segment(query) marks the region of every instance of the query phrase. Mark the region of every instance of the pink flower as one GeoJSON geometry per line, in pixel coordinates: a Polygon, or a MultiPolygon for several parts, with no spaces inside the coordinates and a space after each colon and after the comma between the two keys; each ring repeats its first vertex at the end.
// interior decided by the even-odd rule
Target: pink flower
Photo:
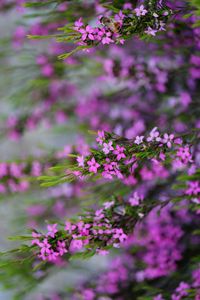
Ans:
{"type": "Polygon", "coordinates": [[[147,139],[148,142],[154,141],[154,140],[158,142],[161,140],[160,135],[161,134],[157,131],[157,127],[154,127],[151,131],[149,137],[147,139]]]}
{"type": "Polygon", "coordinates": [[[137,206],[141,203],[139,202],[144,198],[140,196],[139,196],[137,192],[134,192],[133,196],[129,199],[129,202],[131,206],[137,206]]]}
{"type": "Polygon", "coordinates": [[[105,44],[115,43],[114,42],[111,38],[110,36],[113,34],[110,32],[106,32],[106,33],[103,37],[101,43],[102,41],[103,46],[105,44]]]}
{"type": "Polygon", "coordinates": [[[103,204],[106,210],[107,209],[108,209],[114,205],[114,201],[109,201],[111,202],[106,202],[103,204]]]}
{"type": "Polygon", "coordinates": [[[95,39],[94,34],[94,30],[91,26],[87,25],[85,29],[84,28],[80,28],[78,31],[82,34],[82,38],[81,38],[84,42],[88,37],[88,39],[93,40],[95,39]]]}
{"type": "Polygon", "coordinates": [[[91,290],[93,289],[85,289],[83,292],[83,300],[94,300],[95,298],[95,293],[91,290]]]}
{"type": "Polygon", "coordinates": [[[97,136],[96,141],[101,145],[102,145],[104,140],[105,140],[105,136],[104,131],[98,131],[98,138],[97,136]]]}
{"type": "Polygon", "coordinates": [[[184,164],[187,164],[189,162],[193,162],[192,160],[192,156],[190,152],[190,150],[188,146],[184,146],[186,147],[180,147],[177,152],[176,155],[177,157],[181,159],[184,164]]]}
{"type": "Polygon", "coordinates": [[[8,172],[7,165],[5,162],[1,162],[3,163],[0,163],[0,178],[1,178],[7,175],[8,172]]]}
{"type": "Polygon", "coordinates": [[[116,229],[114,229],[115,234],[113,236],[114,239],[119,239],[120,242],[124,242],[127,238],[127,235],[124,233],[122,228],[118,229],[117,227],[116,229]]]}
{"type": "Polygon", "coordinates": [[[104,218],[103,209],[100,209],[96,211],[95,214],[95,221],[98,221],[104,218]]]}
{"type": "Polygon", "coordinates": [[[132,8],[133,8],[131,3],[129,1],[127,4],[126,2],[123,6],[123,9],[126,10],[132,10],[132,8]]]}
{"type": "Polygon", "coordinates": [[[117,145],[115,150],[112,152],[117,155],[117,159],[118,161],[122,158],[126,158],[126,157],[124,153],[125,148],[121,146],[117,145]]]}
{"type": "Polygon", "coordinates": [[[144,32],[149,35],[155,36],[157,32],[157,30],[153,29],[149,26],[148,25],[148,29],[144,32]]]}
{"type": "Polygon", "coordinates": [[[105,256],[109,254],[109,251],[107,250],[103,250],[99,249],[98,251],[97,249],[97,253],[100,255],[105,256]]]}
{"type": "Polygon", "coordinates": [[[135,9],[136,16],[138,16],[138,17],[146,15],[148,12],[144,7],[144,5],[140,5],[140,7],[135,9]]]}
{"type": "Polygon", "coordinates": [[[58,241],[57,246],[57,250],[60,256],[61,256],[68,252],[66,248],[66,245],[64,241],[58,241]]]}
{"type": "Polygon", "coordinates": [[[106,155],[107,154],[111,151],[115,149],[112,147],[112,141],[111,141],[107,143],[103,143],[103,151],[106,155]]]}
{"type": "Polygon", "coordinates": [[[53,66],[52,65],[48,63],[49,64],[44,64],[46,65],[42,66],[41,71],[42,75],[46,77],[51,77],[53,75],[54,71],[53,66]]]}
{"type": "Polygon", "coordinates": [[[73,251],[77,251],[81,249],[82,249],[83,245],[83,241],[82,240],[74,239],[71,241],[70,248],[70,250],[73,251]]]}
{"type": "Polygon", "coordinates": [[[174,139],[174,135],[172,134],[168,135],[166,132],[164,135],[164,138],[162,139],[162,143],[167,144],[168,148],[171,148],[173,139],[174,139]]]}
{"type": "Polygon", "coordinates": [[[89,172],[97,173],[97,170],[100,166],[101,165],[96,162],[94,157],[89,161],[87,163],[89,167],[89,172]]]}
{"type": "Polygon", "coordinates": [[[57,228],[57,224],[55,224],[49,225],[51,224],[47,225],[47,227],[48,231],[47,236],[52,236],[50,237],[54,238],[56,233],[58,232],[57,228]]]}
{"type": "Polygon", "coordinates": [[[159,154],[159,158],[163,161],[166,159],[166,155],[162,152],[159,154]]]}
{"type": "Polygon", "coordinates": [[[71,224],[70,222],[66,221],[65,224],[65,230],[69,232],[70,235],[75,228],[76,230],[76,225],[71,224]]]}
{"type": "Polygon", "coordinates": [[[116,17],[114,17],[116,21],[120,23],[121,27],[123,23],[123,19],[125,18],[125,16],[122,12],[121,9],[119,13],[114,16],[116,17]]]}
{"type": "Polygon", "coordinates": [[[189,186],[185,193],[187,195],[198,195],[200,192],[200,185],[199,181],[192,181],[194,182],[189,182],[188,184],[189,186]]]}
{"type": "Polygon", "coordinates": [[[78,166],[80,167],[84,167],[84,157],[82,156],[78,156],[77,158],[78,166]]]}
{"type": "Polygon", "coordinates": [[[176,287],[176,292],[182,297],[187,296],[188,294],[187,290],[190,288],[189,284],[185,283],[186,282],[181,282],[177,288],[176,287]]]}
{"type": "Polygon", "coordinates": [[[22,177],[22,165],[17,164],[15,163],[11,163],[10,166],[10,173],[12,176],[17,178],[22,177]]]}
{"type": "Polygon", "coordinates": [[[47,239],[45,238],[42,242],[41,241],[39,245],[41,249],[41,254],[46,254],[44,253],[48,254],[50,253],[50,251],[51,245],[49,244],[47,239]]]}
{"type": "Polygon", "coordinates": [[[80,18],[76,21],[75,21],[74,25],[75,25],[74,29],[77,30],[79,30],[81,26],[82,27],[84,25],[82,21],[82,18],[80,18]]]}
{"type": "Polygon", "coordinates": [[[144,136],[136,136],[134,143],[138,145],[142,143],[143,142],[144,136]]]}

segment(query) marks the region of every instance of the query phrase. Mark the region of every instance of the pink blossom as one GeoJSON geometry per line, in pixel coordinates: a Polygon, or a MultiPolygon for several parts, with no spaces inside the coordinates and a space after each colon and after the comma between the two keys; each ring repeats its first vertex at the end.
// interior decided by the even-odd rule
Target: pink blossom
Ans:
{"type": "Polygon", "coordinates": [[[114,16],[116,17],[114,17],[116,21],[120,23],[122,27],[123,22],[123,18],[124,20],[125,16],[122,12],[121,9],[119,13],[114,16]]]}
{"type": "Polygon", "coordinates": [[[99,249],[98,251],[97,249],[97,253],[102,256],[105,256],[109,254],[109,251],[107,250],[103,250],[99,249]]]}
{"type": "Polygon", "coordinates": [[[124,153],[125,148],[122,146],[117,145],[115,150],[113,152],[116,156],[117,154],[117,159],[118,161],[122,159],[122,158],[126,158],[125,154],[124,153]]]}
{"type": "Polygon", "coordinates": [[[166,132],[164,135],[164,138],[162,139],[162,143],[167,144],[168,148],[171,148],[173,139],[174,139],[174,135],[172,134],[168,135],[166,132]]]}
{"type": "Polygon", "coordinates": [[[0,164],[0,178],[1,178],[7,175],[8,171],[7,166],[7,164],[3,162],[1,163],[0,164]]]}
{"type": "Polygon", "coordinates": [[[101,41],[103,45],[108,44],[114,43],[114,42],[111,38],[112,33],[110,32],[106,32],[102,39],[102,41],[101,41]]]}
{"type": "Polygon", "coordinates": [[[61,256],[68,252],[66,248],[66,245],[64,241],[58,241],[57,246],[57,250],[60,256],[61,256]]]}
{"type": "Polygon", "coordinates": [[[75,25],[74,29],[78,31],[84,24],[82,21],[82,18],[80,18],[76,21],[75,21],[74,25],[75,25]]]}
{"type": "Polygon", "coordinates": [[[100,166],[101,165],[97,163],[94,157],[89,161],[87,163],[89,167],[89,172],[97,173],[97,171],[100,166]]]}
{"type": "Polygon", "coordinates": [[[70,250],[73,251],[77,251],[82,249],[83,245],[83,241],[82,240],[74,239],[71,241],[70,248],[70,250]]]}
{"type": "Polygon", "coordinates": [[[114,150],[114,149],[112,145],[112,141],[107,142],[109,143],[103,143],[103,151],[106,155],[107,154],[111,151],[114,150]]]}
{"type": "Polygon", "coordinates": [[[95,39],[94,34],[94,30],[91,26],[87,25],[85,29],[84,28],[80,28],[78,31],[82,34],[82,40],[85,41],[88,37],[88,39],[93,40],[95,39]]]}
{"type": "Polygon", "coordinates": [[[84,167],[84,157],[82,156],[78,156],[77,158],[78,166],[80,167],[84,167]]]}
{"type": "Polygon", "coordinates": [[[53,224],[51,225],[47,225],[47,227],[48,231],[47,236],[52,236],[50,237],[54,238],[56,233],[58,232],[57,228],[57,224],[53,224]]]}
{"type": "Polygon", "coordinates": [[[114,205],[114,201],[109,201],[111,202],[106,202],[103,204],[106,210],[107,209],[108,209],[114,205]]]}
{"type": "Polygon", "coordinates": [[[105,140],[105,136],[104,131],[98,131],[98,138],[97,136],[96,141],[101,145],[102,145],[104,140],[105,140]]]}
{"type": "Polygon", "coordinates": [[[149,25],[147,30],[145,30],[145,31],[146,34],[150,35],[155,36],[157,32],[157,30],[153,29],[152,29],[149,25]]]}
{"type": "Polygon", "coordinates": [[[140,196],[139,196],[137,192],[134,192],[133,197],[132,195],[130,199],[129,197],[129,202],[131,206],[137,206],[141,203],[139,202],[144,198],[140,196]]]}
{"type": "Polygon", "coordinates": [[[146,15],[148,12],[145,8],[144,5],[139,5],[141,6],[135,9],[136,16],[138,16],[138,17],[146,15]]]}
{"type": "Polygon", "coordinates": [[[68,232],[70,235],[75,228],[76,230],[76,225],[71,224],[69,221],[66,221],[65,224],[65,230],[68,231],[68,232]]]}
{"type": "Polygon", "coordinates": [[[123,9],[126,10],[132,10],[133,6],[132,8],[132,3],[128,2],[129,3],[125,3],[123,6],[123,9]]]}
{"type": "Polygon", "coordinates": [[[192,181],[194,182],[189,182],[188,185],[189,186],[185,193],[187,195],[198,195],[200,192],[200,182],[198,181],[192,181]]]}
{"type": "Polygon", "coordinates": [[[143,142],[144,136],[136,136],[134,143],[138,145],[142,143],[143,142]]]}
{"type": "Polygon", "coordinates": [[[115,230],[114,228],[114,233],[113,238],[116,239],[120,239],[118,240],[122,243],[127,239],[127,235],[122,231],[124,230],[120,228],[118,229],[117,227],[115,230]]]}
{"type": "Polygon", "coordinates": [[[183,163],[186,164],[189,162],[193,162],[192,160],[192,156],[190,152],[189,146],[184,146],[186,147],[180,147],[177,152],[176,155],[179,159],[180,158],[183,163]]]}
{"type": "Polygon", "coordinates": [[[147,139],[148,142],[154,141],[154,140],[158,142],[161,140],[159,130],[158,132],[157,127],[154,127],[151,131],[149,137],[147,139]]]}

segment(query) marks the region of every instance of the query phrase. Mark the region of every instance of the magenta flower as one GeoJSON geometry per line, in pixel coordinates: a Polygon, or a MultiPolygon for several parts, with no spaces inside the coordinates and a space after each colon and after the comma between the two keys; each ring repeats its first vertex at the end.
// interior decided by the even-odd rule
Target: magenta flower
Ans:
{"type": "Polygon", "coordinates": [[[82,38],[81,38],[84,42],[87,38],[93,41],[95,39],[94,34],[94,30],[91,26],[87,25],[85,29],[84,28],[80,28],[78,31],[82,34],[82,38]]]}
{"type": "Polygon", "coordinates": [[[116,21],[120,23],[121,27],[123,23],[123,19],[125,18],[125,16],[122,12],[121,9],[119,13],[114,16],[116,17],[114,17],[116,21]]]}
{"type": "Polygon", "coordinates": [[[112,145],[112,141],[111,141],[107,143],[103,143],[103,151],[106,155],[107,154],[111,151],[114,150],[113,146],[112,145]]]}
{"type": "Polygon", "coordinates": [[[64,241],[58,241],[57,246],[57,250],[60,256],[61,256],[68,252],[66,248],[66,245],[64,241]]]}
{"type": "Polygon", "coordinates": [[[146,15],[148,12],[144,7],[144,5],[140,5],[140,7],[136,8],[135,9],[136,16],[138,16],[138,17],[146,15]]]}
{"type": "Polygon", "coordinates": [[[54,238],[56,233],[58,232],[57,228],[57,224],[53,224],[51,225],[47,225],[47,227],[48,231],[47,236],[52,236],[50,237],[54,238]]]}
{"type": "Polygon", "coordinates": [[[82,156],[78,156],[77,158],[78,166],[80,167],[84,167],[84,157],[82,156]]]}
{"type": "Polygon", "coordinates": [[[102,131],[98,131],[98,138],[97,136],[96,140],[100,145],[102,145],[104,140],[105,140],[105,135],[103,129],[102,131]]]}
{"type": "Polygon", "coordinates": [[[184,146],[186,147],[180,147],[177,152],[176,155],[179,159],[180,158],[183,163],[186,164],[189,162],[193,162],[192,160],[192,156],[190,152],[190,150],[188,146],[184,146]]]}
{"type": "Polygon", "coordinates": [[[114,205],[114,201],[108,201],[110,202],[106,202],[103,204],[105,209],[108,209],[114,205]]]}
{"type": "Polygon", "coordinates": [[[118,240],[122,243],[127,239],[127,235],[124,233],[122,228],[118,228],[114,229],[115,234],[113,236],[114,239],[120,239],[118,240]]]}
{"type": "Polygon", "coordinates": [[[174,139],[174,135],[172,134],[168,135],[166,132],[164,135],[164,138],[162,139],[162,143],[167,144],[168,148],[171,148],[173,139],[174,139]]]}
{"type": "Polygon", "coordinates": [[[122,159],[122,158],[126,158],[126,155],[124,153],[125,148],[121,146],[117,145],[115,150],[113,152],[116,156],[117,154],[117,159],[118,161],[122,159]]]}
{"type": "Polygon", "coordinates": [[[111,38],[110,36],[112,35],[111,32],[107,32],[102,39],[102,41],[101,41],[103,45],[106,44],[114,43],[114,42],[111,38]]]}
{"type": "Polygon", "coordinates": [[[97,163],[94,157],[89,161],[87,163],[89,167],[89,172],[97,173],[97,171],[100,166],[101,165],[97,163]]]}
{"type": "Polygon", "coordinates": [[[103,250],[99,249],[101,250],[97,250],[97,253],[102,256],[105,256],[109,254],[109,251],[107,250],[103,250]]]}
{"type": "Polygon", "coordinates": [[[144,136],[136,136],[134,143],[138,145],[142,143],[143,142],[144,136]]]}
{"type": "Polygon", "coordinates": [[[82,21],[82,18],[80,18],[76,21],[75,21],[74,25],[75,25],[74,29],[77,30],[78,30],[84,25],[82,21]]]}
{"type": "Polygon", "coordinates": [[[46,238],[40,243],[41,253],[41,254],[45,255],[43,254],[49,254],[50,252],[51,245],[49,244],[47,239],[46,238]]]}
{"type": "Polygon", "coordinates": [[[70,245],[70,250],[73,251],[80,251],[78,250],[82,249],[83,245],[83,241],[81,240],[76,239],[78,240],[74,239],[73,239],[70,245]]]}
{"type": "Polygon", "coordinates": [[[148,142],[154,141],[154,140],[158,142],[161,140],[159,131],[157,131],[157,127],[154,127],[151,131],[149,137],[147,139],[148,142]]]}
{"type": "Polygon", "coordinates": [[[7,167],[7,163],[3,162],[1,163],[0,164],[0,178],[1,178],[7,175],[8,171],[7,167]]]}
{"type": "Polygon", "coordinates": [[[129,202],[131,206],[137,206],[141,203],[139,202],[144,198],[140,196],[139,196],[137,192],[134,192],[133,196],[130,198],[129,197],[129,202]]]}
{"type": "Polygon", "coordinates": [[[198,181],[192,181],[194,182],[189,182],[188,185],[189,186],[185,193],[187,195],[195,195],[195,196],[199,194],[200,192],[200,182],[198,181]]]}
{"type": "Polygon", "coordinates": [[[65,224],[65,229],[70,235],[75,228],[76,230],[76,225],[71,224],[69,221],[66,221],[65,224]]]}
{"type": "Polygon", "coordinates": [[[180,298],[184,297],[188,295],[188,291],[186,290],[190,289],[190,288],[189,284],[185,283],[186,282],[181,282],[177,288],[176,289],[176,294],[177,292],[179,297],[180,295],[180,298]]]}
{"type": "Polygon", "coordinates": [[[148,29],[144,32],[149,35],[155,36],[157,32],[157,30],[153,29],[149,26],[148,25],[148,29]]]}

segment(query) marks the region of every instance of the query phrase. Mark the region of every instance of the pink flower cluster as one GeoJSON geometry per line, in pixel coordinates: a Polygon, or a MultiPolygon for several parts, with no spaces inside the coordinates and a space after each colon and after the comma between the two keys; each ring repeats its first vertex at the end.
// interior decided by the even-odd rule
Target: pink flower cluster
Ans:
{"type": "Polygon", "coordinates": [[[25,170],[26,166],[26,164],[22,163],[9,163],[3,162],[1,163],[0,164],[0,178],[2,182],[0,185],[0,193],[4,194],[8,192],[9,191],[13,193],[16,192],[22,192],[26,191],[29,187],[29,182],[23,178],[26,176],[25,170]]]}
{"type": "Polygon", "coordinates": [[[106,214],[108,209],[112,207],[114,203],[106,203],[104,209],[100,209],[95,211],[93,215],[89,214],[84,219],[80,219],[77,223],[73,223],[69,221],[66,221],[64,230],[57,230],[57,224],[47,225],[48,230],[47,234],[43,235],[34,231],[32,234],[33,238],[32,244],[39,246],[39,252],[38,257],[42,259],[47,261],[56,262],[57,259],[62,257],[66,253],[72,254],[78,251],[86,251],[85,245],[91,252],[94,248],[98,254],[105,255],[109,252],[105,248],[109,246],[119,248],[120,245],[126,241],[127,237],[122,228],[120,228],[113,226],[113,222],[107,218],[106,214]],[[94,245],[98,240],[98,246],[94,245]],[[92,217],[93,221],[90,220],[92,217]]]}
{"type": "Polygon", "coordinates": [[[34,161],[30,163],[26,162],[19,163],[13,162],[14,163],[1,162],[0,165],[0,178],[2,183],[0,185],[0,193],[5,194],[3,193],[12,192],[12,193],[19,192],[23,192],[27,190],[29,188],[30,184],[28,180],[26,180],[27,175],[29,175],[35,177],[40,176],[44,167],[39,161],[34,161]]]}
{"type": "Polygon", "coordinates": [[[104,131],[98,131],[98,136],[96,139],[101,149],[98,156],[91,155],[84,157],[82,156],[77,158],[78,166],[85,170],[87,169],[91,173],[95,173],[100,172],[102,176],[107,179],[113,179],[114,176],[122,180],[126,184],[136,184],[137,180],[134,176],[135,173],[139,174],[143,180],[150,180],[161,177],[162,178],[168,178],[169,173],[164,165],[166,158],[166,154],[170,156],[172,162],[183,166],[192,162],[192,155],[188,146],[182,146],[183,141],[174,137],[174,134],[169,134],[165,133],[161,135],[156,126],[146,138],[143,136],[136,136],[135,141],[130,140],[123,144],[123,142],[120,143],[111,137],[107,138],[104,131]],[[143,153],[147,150],[153,152],[146,157],[146,164],[139,167],[140,156],[137,157],[137,153],[143,153]],[[129,149],[132,145],[137,148],[130,151],[129,149]],[[174,157],[173,149],[176,149],[176,156],[174,157]]]}
{"type": "Polygon", "coordinates": [[[103,27],[97,27],[93,28],[89,25],[84,26],[84,25],[81,19],[77,20],[74,25],[76,26],[73,28],[81,34],[81,39],[83,44],[87,44],[91,42],[93,42],[102,43],[103,45],[108,44],[114,43],[113,36],[113,32],[108,29],[109,28],[103,27]]]}
{"type": "Polygon", "coordinates": [[[188,182],[188,187],[186,191],[185,190],[185,194],[191,196],[191,201],[197,204],[200,204],[200,182],[198,181],[192,181],[188,182]]]}
{"type": "Polygon", "coordinates": [[[131,244],[140,246],[142,249],[139,255],[142,260],[145,264],[144,270],[140,270],[136,275],[136,277],[139,282],[145,279],[154,279],[163,276],[165,276],[176,270],[176,263],[182,258],[181,251],[180,241],[183,234],[182,230],[177,224],[173,224],[168,221],[172,220],[169,211],[166,209],[161,211],[161,214],[158,218],[157,214],[157,210],[153,210],[148,216],[143,224],[139,224],[135,229],[133,237],[131,240],[131,244]]]}

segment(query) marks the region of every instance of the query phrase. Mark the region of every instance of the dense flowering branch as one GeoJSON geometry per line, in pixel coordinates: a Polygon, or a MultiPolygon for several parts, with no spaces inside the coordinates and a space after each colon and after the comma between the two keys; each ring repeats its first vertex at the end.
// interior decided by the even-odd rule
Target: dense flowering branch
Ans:
{"type": "MultiPolygon", "coordinates": [[[[117,247],[127,239],[127,235],[133,231],[134,226],[140,218],[144,217],[153,207],[159,205],[160,201],[143,201],[143,196],[135,192],[129,199],[121,204],[119,199],[104,203],[104,207],[95,211],[87,212],[83,217],[82,215],[77,223],[66,222],[65,231],[57,229],[57,224],[47,226],[49,230],[46,235],[42,235],[35,232],[33,234],[34,239],[33,243],[40,248],[39,257],[45,260],[54,261],[58,256],[62,256],[66,253],[72,253],[83,248],[88,249],[82,255],[87,257],[97,252],[105,254],[110,246],[117,247]]],[[[99,130],[97,140],[101,150],[91,149],[91,155],[85,157],[81,156],[77,156],[78,169],[75,167],[65,173],[71,178],[71,173],[81,178],[86,175],[98,174],[107,179],[112,179],[116,177],[121,180],[130,175],[138,176],[141,165],[151,160],[157,163],[164,162],[168,164],[175,160],[178,167],[183,167],[193,162],[189,146],[184,144],[180,137],[175,138],[173,134],[167,134],[161,135],[157,128],[153,128],[149,135],[145,138],[144,136],[138,136],[133,140],[127,140],[99,130]]],[[[199,182],[189,183],[189,187],[179,199],[183,197],[194,195],[198,196],[200,193],[199,182]]],[[[199,200],[192,201],[199,205],[199,200]]],[[[59,183],[58,178],[55,183],[59,183]]]]}
{"type": "MultiPolygon", "coordinates": [[[[54,178],[40,176],[39,179],[43,181],[42,185],[47,186],[50,184],[54,185],[54,180],[55,179],[56,184],[61,180],[71,181],[77,178],[83,179],[86,176],[99,175],[107,180],[118,179],[127,184],[131,179],[134,186],[137,183],[138,179],[143,178],[143,171],[142,167],[147,166],[159,166],[161,171],[163,166],[168,167],[173,165],[175,169],[180,169],[192,162],[192,155],[190,147],[181,137],[175,137],[174,134],[167,134],[161,135],[156,126],[147,137],[139,136],[132,140],[127,139],[99,130],[97,140],[100,149],[94,148],[90,150],[91,154],[84,157],[85,156],[70,155],[76,158],[77,163],[63,173],[54,178]]],[[[198,137],[198,131],[193,135],[198,137]]],[[[59,165],[54,167],[59,171],[59,165]]],[[[60,170],[64,170],[62,166],[60,166],[60,170]]]]}
{"type": "MultiPolygon", "coordinates": [[[[72,52],[60,55],[59,58],[64,59],[70,55],[78,51],[96,46],[100,44],[106,45],[107,44],[124,44],[125,40],[130,38],[135,35],[142,38],[150,36],[155,36],[158,32],[167,30],[164,28],[174,12],[166,5],[160,5],[158,1],[147,1],[134,9],[131,3],[124,4],[121,10],[111,5],[104,4],[103,7],[108,10],[104,15],[99,16],[98,27],[93,27],[88,24],[84,24],[81,18],[75,22],[73,28],[69,25],[59,28],[61,33],[57,35],[52,35],[52,37],[56,37],[57,41],[62,42],[73,42],[79,46],[75,49],[72,52]]],[[[39,36],[29,35],[30,38],[40,38],[39,36]]]]}

